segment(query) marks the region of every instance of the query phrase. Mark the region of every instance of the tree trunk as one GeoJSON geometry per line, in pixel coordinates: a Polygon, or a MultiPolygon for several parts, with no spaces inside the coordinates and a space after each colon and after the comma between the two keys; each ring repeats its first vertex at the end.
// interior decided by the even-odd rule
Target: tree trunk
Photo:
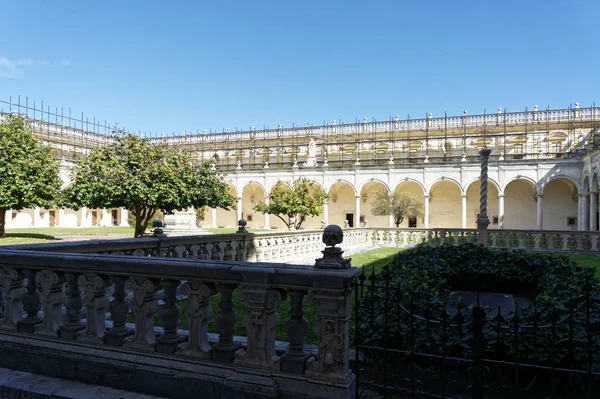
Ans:
{"type": "Polygon", "coordinates": [[[144,230],[142,230],[142,218],[141,211],[137,210],[135,210],[135,229],[134,236],[135,238],[139,238],[143,236],[144,230]]]}
{"type": "Polygon", "coordinates": [[[8,209],[0,208],[0,237],[5,237],[5,219],[6,211],[8,211],[8,209]]]}

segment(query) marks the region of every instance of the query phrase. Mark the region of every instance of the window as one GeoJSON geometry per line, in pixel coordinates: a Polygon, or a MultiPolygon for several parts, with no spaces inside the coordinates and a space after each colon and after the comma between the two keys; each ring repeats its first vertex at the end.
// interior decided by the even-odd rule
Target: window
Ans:
{"type": "Polygon", "coordinates": [[[499,222],[499,217],[497,216],[493,216],[492,223],[493,224],[498,224],[499,222]]]}
{"type": "Polygon", "coordinates": [[[570,226],[575,226],[576,224],[576,217],[567,217],[567,225],[570,226]]]}
{"type": "Polygon", "coordinates": [[[253,220],[253,216],[252,214],[248,214],[247,217],[247,221],[250,222],[253,220]]]}
{"type": "Polygon", "coordinates": [[[363,214],[361,217],[360,215],[360,223],[364,223],[365,217],[363,214]]]}
{"type": "Polygon", "coordinates": [[[413,216],[410,216],[408,220],[408,227],[411,228],[416,228],[417,226],[417,218],[413,216]]]}

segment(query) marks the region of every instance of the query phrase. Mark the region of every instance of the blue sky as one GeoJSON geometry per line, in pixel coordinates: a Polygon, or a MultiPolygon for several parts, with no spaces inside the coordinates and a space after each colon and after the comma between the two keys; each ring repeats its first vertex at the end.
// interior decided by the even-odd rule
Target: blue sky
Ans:
{"type": "Polygon", "coordinates": [[[600,1],[507,0],[375,1],[157,1],[5,0],[0,9],[0,100],[19,95],[55,107],[71,107],[73,113],[115,121],[132,130],[173,132],[270,126],[356,120],[366,117],[384,121],[394,114],[420,118],[430,111],[434,115],[469,113],[494,112],[500,106],[516,112],[530,106],[567,107],[577,101],[586,106],[600,101],[600,1]]]}

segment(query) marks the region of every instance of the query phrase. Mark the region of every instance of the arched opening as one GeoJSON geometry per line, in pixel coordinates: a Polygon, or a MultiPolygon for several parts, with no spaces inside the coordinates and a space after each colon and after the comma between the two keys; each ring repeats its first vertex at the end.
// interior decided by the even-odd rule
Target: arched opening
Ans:
{"type": "Polygon", "coordinates": [[[451,180],[440,180],[433,185],[430,191],[430,227],[435,228],[460,228],[462,224],[461,189],[457,183],[451,180]]]}
{"type": "Polygon", "coordinates": [[[385,215],[373,215],[373,205],[377,196],[380,191],[387,191],[388,189],[382,182],[374,181],[366,184],[361,188],[360,197],[361,205],[360,207],[361,213],[359,221],[361,227],[365,226],[372,227],[388,227],[389,223],[389,216],[385,215]]]}
{"type": "Polygon", "coordinates": [[[598,192],[598,176],[594,173],[592,177],[591,183],[590,194],[590,230],[594,231],[598,231],[599,221],[599,215],[598,211],[599,207],[598,208],[599,203],[598,192]]]}
{"type": "Polygon", "coordinates": [[[504,229],[536,229],[537,207],[537,198],[535,185],[531,181],[524,179],[517,179],[508,183],[504,190],[504,205],[505,209],[504,216],[504,229]]]}
{"type": "Polygon", "coordinates": [[[255,183],[250,183],[243,187],[242,196],[242,216],[247,222],[247,227],[252,228],[263,228],[269,226],[265,226],[265,215],[253,209],[256,204],[265,200],[266,195],[263,188],[259,185],[255,183]]]}
{"type": "MultiPolygon", "coordinates": [[[[210,208],[206,208],[204,215],[204,220],[200,220],[201,226],[210,227],[235,227],[238,225],[237,214],[237,209],[231,209],[228,211],[221,208],[217,208],[215,212],[210,208]],[[216,216],[213,222],[213,215],[216,216]]],[[[237,193],[235,189],[232,185],[228,184],[228,192],[233,198],[237,198],[237,193]]]]}
{"type": "MultiPolygon", "coordinates": [[[[413,181],[406,181],[398,184],[393,192],[400,192],[407,193],[412,195],[419,201],[424,205],[424,192],[422,187],[417,183],[413,181]]],[[[402,222],[399,227],[402,228],[414,227],[415,228],[420,228],[424,227],[424,222],[425,214],[421,217],[415,218],[416,219],[406,217],[402,222]]]]}
{"type": "Polygon", "coordinates": [[[543,226],[544,230],[576,230],[579,222],[578,217],[578,191],[575,183],[568,179],[564,178],[558,178],[552,180],[546,184],[543,190],[543,226]]]}
{"type": "Polygon", "coordinates": [[[329,188],[328,199],[328,224],[336,224],[340,226],[344,226],[347,220],[350,227],[357,227],[356,204],[355,198],[356,193],[353,187],[348,182],[337,182],[329,188]]]}
{"type": "MultiPolygon", "coordinates": [[[[467,189],[467,213],[466,218],[467,228],[477,228],[477,221],[480,210],[480,181],[476,180],[471,183],[467,189]]],[[[495,229],[499,228],[500,217],[499,216],[499,191],[497,185],[488,180],[487,212],[490,223],[488,227],[490,229],[495,229]]]]}

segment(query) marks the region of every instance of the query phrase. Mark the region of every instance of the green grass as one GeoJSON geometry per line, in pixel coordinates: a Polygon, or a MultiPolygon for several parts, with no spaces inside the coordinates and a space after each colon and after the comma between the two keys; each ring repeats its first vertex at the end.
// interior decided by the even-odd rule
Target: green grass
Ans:
{"type": "MultiPolygon", "coordinates": [[[[213,233],[218,234],[229,234],[237,232],[238,228],[202,228],[202,230],[213,233]]],[[[278,230],[268,229],[262,229],[248,228],[250,229],[246,229],[250,232],[273,232],[278,230]]]]}
{"type": "Polygon", "coordinates": [[[14,245],[23,244],[42,243],[56,241],[66,237],[87,236],[98,236],[123,235],[133,237],[134,230],[133,227],[112,226],[110,227],[71,228],[60,228],[56,227],[48,228],[28,228],[6,229],[6,236],[0,238],[0,245],[14,245]]]}
{"type": "Polygon", "coordinates": [[[600,282],[600,256],[592,254],[564,254],[554,253],[557,255],[564,255],[568,257],[580,266],[585,267],[593,268],[595,270],[595,274],[596,280],[600,282]]]}

